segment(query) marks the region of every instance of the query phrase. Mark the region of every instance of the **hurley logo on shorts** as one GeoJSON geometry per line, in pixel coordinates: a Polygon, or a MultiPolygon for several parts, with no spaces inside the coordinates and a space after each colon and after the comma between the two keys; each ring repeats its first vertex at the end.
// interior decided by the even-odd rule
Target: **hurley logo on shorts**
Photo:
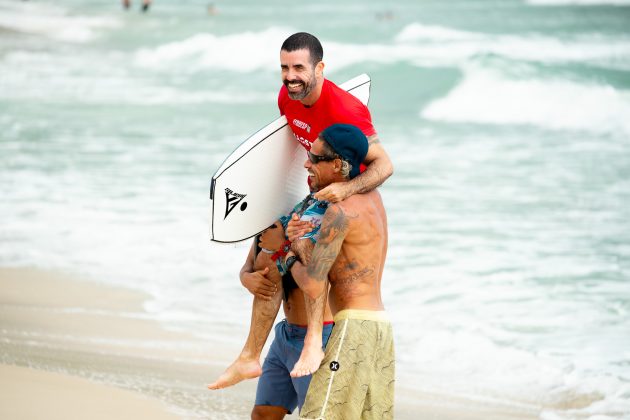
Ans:
{"type": "MultiPolygon", "coordinates": [[[[241,194],[233,192],[231,189],[227,188],[225,189],[226,197],[226,209],[224,219],[225,220],[230,213],[246,196],[246,194],[241,194]]],[[[240,207],[240,210],[243,211],[247,208],[247,202],[243,202],[240,207]]]]}

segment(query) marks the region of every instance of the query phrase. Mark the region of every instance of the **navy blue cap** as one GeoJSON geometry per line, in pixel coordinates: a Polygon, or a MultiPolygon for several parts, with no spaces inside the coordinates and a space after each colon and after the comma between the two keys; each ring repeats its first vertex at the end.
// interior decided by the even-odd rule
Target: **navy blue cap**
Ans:
{"type": "Polygon", "coordinates": [[[321,132],[320,136],[333,150],[337,154],[352,165],[352,169],[349,174],[350,180],[360,174],[360,165],[364,160],[367,154],[369,145],[367,138],[359,128],[353,125],[345,124],[335,124],[330,126],[321,132]]]}

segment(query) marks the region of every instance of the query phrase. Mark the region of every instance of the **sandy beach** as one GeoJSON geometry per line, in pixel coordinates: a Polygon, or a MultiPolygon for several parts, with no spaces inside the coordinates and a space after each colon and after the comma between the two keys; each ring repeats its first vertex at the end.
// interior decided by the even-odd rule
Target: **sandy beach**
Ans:
{"type": "Polygon", "coordinates": [[[87,415],[92,419],[127,419],[148,418],[164,420],[178,418],[174,414],[167,412],[167,408],[159,401],[147,398],[137,393],[121,390],[114,387],[95,384],[84,379],[23,367],[0,365],[0,387],[2,391],[0,398],[0,415],[7,419],[77,418],[87,415]]]}
{"type": "Polygon", "coordinates": [[[236,349],[221,349],[183,333],[168,331],[146,317],[142,304],[148,297],[136,292],[75,279],[65,274],[30,269],[2,268],[0,275],[0,418],[7,419],[104,419],[247,418],[250,411],[256,383],[251,381],[224,391],[209,392],[205,386],[220,373],[236,349]]]}
{"type": "MultiPolygon", "coordinates": [[[[0,419],[67,419],[100,418],[135,419],[141,418],[162,419],[190,418],[231,419],[249,418],[257,381],[247,381],[229,389],[213,392],[206,391],[205,385],[218,375],[237,352],[238,348],[217,348],[215,343],[203,342],[185,333],[166,330],[158,323],[149,319],[142,306],[147,296],[136,292],[75,279],[65,274],[24,268],[2,268],[0,275],[0,419]]],[[[484,403],[455,398],[416,392],[410,388],[398,387],[396,419],[411,419],[415,418],[452,420],[537,419],[536,412],[515,408],[510,404],[484,403]]]]}

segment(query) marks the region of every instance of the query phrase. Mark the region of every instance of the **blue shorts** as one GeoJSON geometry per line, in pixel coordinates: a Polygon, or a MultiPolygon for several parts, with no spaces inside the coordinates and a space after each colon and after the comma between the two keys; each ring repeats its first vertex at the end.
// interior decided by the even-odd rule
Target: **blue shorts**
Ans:
{"type": "MultiPolygon", "coordinates": [[[[312,375],[298,378],[291,378],[290,373],[300,356],[304,343],[306,328],[291,324],[284,320],[275,325],[275,336],[263,365],[263,372],[259,379],[256,394],[255,405],[261,405],[280,406],[286,408],[289,414],[297,407],[302,408],[312,375]]],[[[332,331],[333,324],[323,325],[323,343],[324,349],[332,331]]]]}

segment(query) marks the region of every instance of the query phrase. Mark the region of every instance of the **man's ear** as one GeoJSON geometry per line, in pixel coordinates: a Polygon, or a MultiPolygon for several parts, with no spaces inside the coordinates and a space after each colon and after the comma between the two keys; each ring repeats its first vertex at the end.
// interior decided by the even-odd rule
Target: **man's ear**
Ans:
{"type": "Polygon", "coordinates": [[[333,160],[333,168],[335,173],[339,173],[341,172],[343,163],[341,159],[337,158],[333,160]]]}
{"type": "Polygon", "coordinates": [[[317,78],[323,78],[323,72],[325,65],[323,61],[319,61],[315,67],[315,74],[317,78]]]}

